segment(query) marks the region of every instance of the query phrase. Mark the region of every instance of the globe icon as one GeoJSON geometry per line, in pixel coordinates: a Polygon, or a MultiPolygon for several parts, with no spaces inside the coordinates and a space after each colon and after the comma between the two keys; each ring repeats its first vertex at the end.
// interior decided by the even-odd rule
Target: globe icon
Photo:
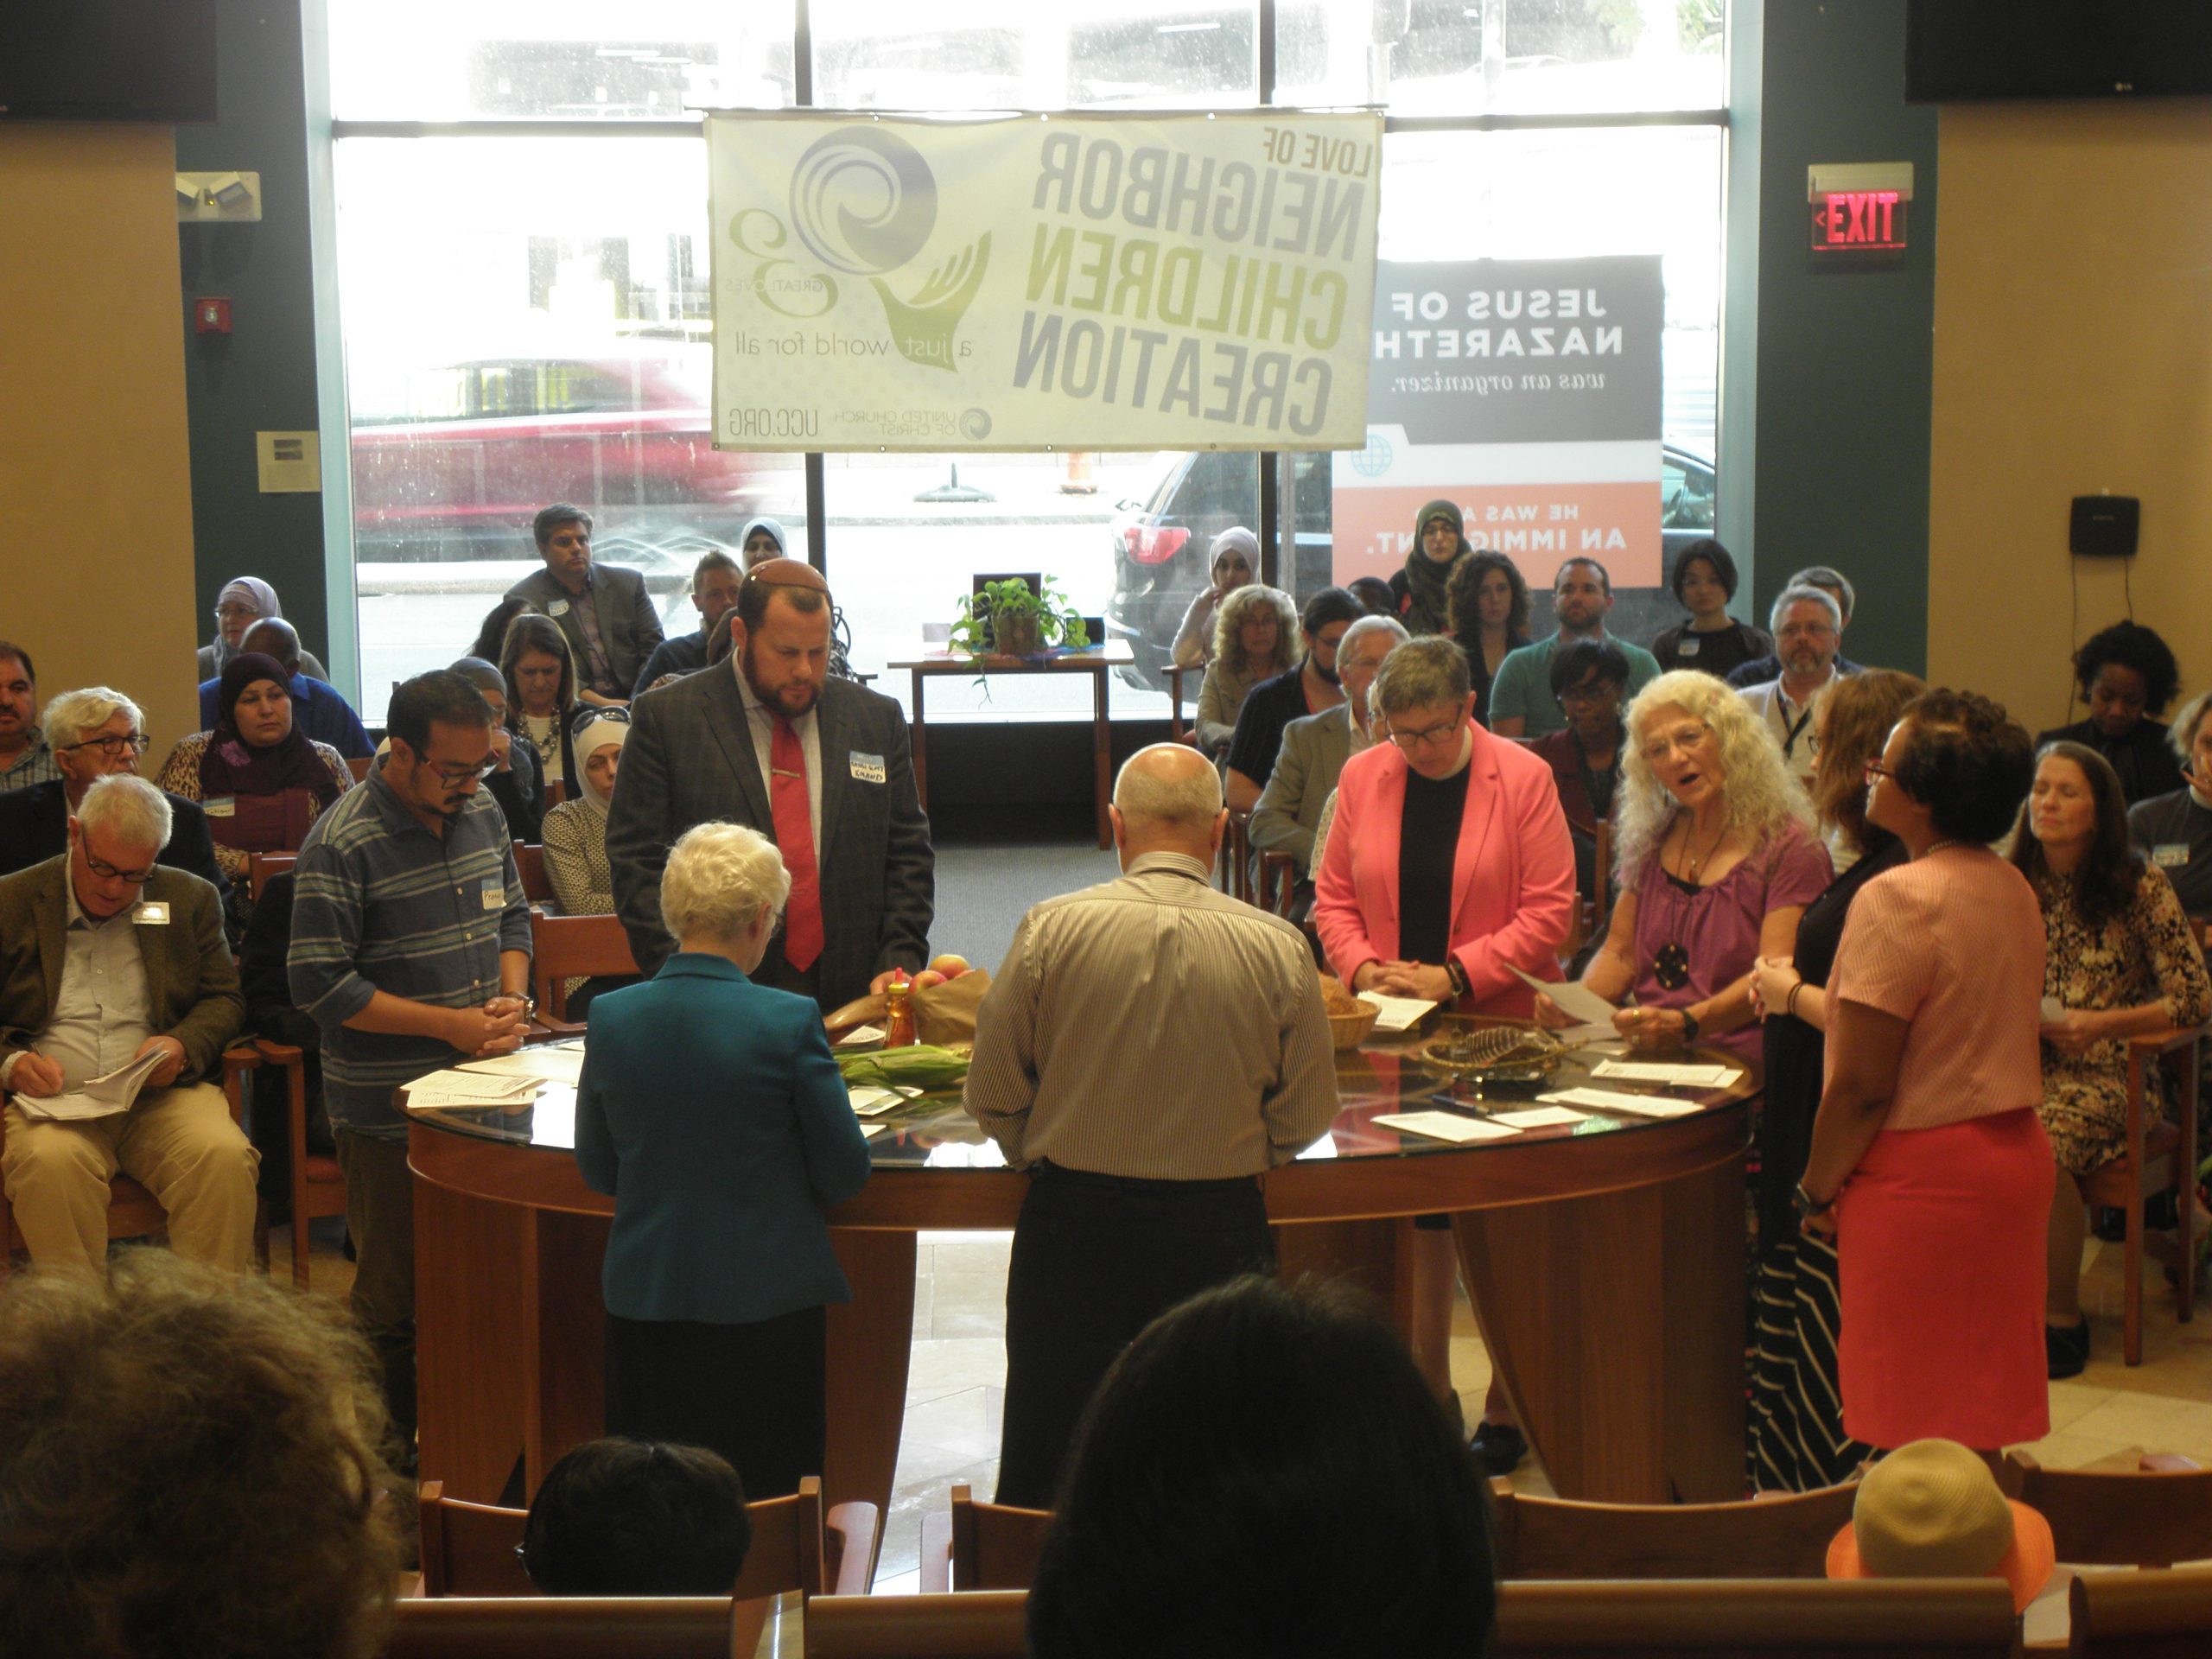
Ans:
{"type": "Polygon", "coordinates": [[[1395,456],[1394,447],[1379,431],[1370,429],[1365,447],[1350,457],[1352,467],[1361,476],[1372,479],[1380,476],[1389,469],[1395,456]]]}

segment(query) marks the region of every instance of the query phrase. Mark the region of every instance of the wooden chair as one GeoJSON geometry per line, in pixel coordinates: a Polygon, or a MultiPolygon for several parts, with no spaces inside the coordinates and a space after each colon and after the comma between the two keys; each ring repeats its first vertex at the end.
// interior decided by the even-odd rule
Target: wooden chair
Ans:
{"type": "Polygon", "coordinates": [[[1227,828],[1223,841],[1217,872],[1217,885],[1220,890],[1249,904],[1254,900],[1251,852],[1249,833],[1249,814],[1232,808],[1228,810],[1227,828]]]}
{"type": "Polygon", "coordinates": [[[923,1517],[920,1583],[925,1592],[1027,1590],[1051,1518],[1050,1512],[974,1501],[969,1485],[957,1483],[951,1487],[950,1510],[923,1517]]]}
{"type": "MultiPolygon", "coordinates": [[[[793,1591],[810,1598],[832,1590],[840,1594],[865,1595],[873,1573],[878,1543],[877,1510],[868,1503],[845,1503],[830,1510],[825,1525],[818,1478],[807,1477],[797,1494],[747,1504],[753,1539],[734,1594],[749,1600],[793,1591]]],[[[528,1598],[539,1594],[515,1554],[523,1539],[526,1511],[445,1498],[441,1481],[423,1483],[417,1497],[423,1597],[528,1598]]]]}
{"type": "Polygon", "coordinates": [[[365,779],[373,765],[374,759],[373,755],[363,757],[348,757],[346,763],[353,779],[357,783],[365,779]]]}
{"type": "Polygon", "coordinates": [[[2127,1366],[2139,1365],[2142,1355],[2143,1200],[2154,1194],[2173,1191],[2179,1211],[2177,1319],[2185,1323],[2192,1318],[2196,1288],[2195,1211],[2193,1195],[2197,1162],[2197,1115],[2200,1049],[2205,1027],[2152,1033],[2131,1039],[2127,1045],[2127,1115],[2125,1152],[2082,1184],[2087,1204],[2122,1209],[2126,1217],[2124,1267],[2123,1357],[2127,1366]],[[2146,1110],[2145,1080],[2148,1066],[2164,1064],[2178,1096],[2178,1121],[2151,1120],[2146,1110]]]}
{"type": "MultiPolygon", "coordinates": [[[[111,1181],[106,1236],[111,1240],[152,1236],[166,1230],[168,1216],[152,1193],[137,1181],[119,1173],[111,1181]]],[[[244,1128],[243,1078],[259,1064],[253,1048],[238,1044],[222,1054],[222,1086],[232,1120],[244,1128]]],[[[11,1268],[14,1253],[29,1250],[3,1189],[0,1189],[0,1283],[4,1281],[11,1268]]],[[[265,1264],[268,1249],[265,1214],[257,1206],[253,1240],[257,1255],[265,1264]]],[[[3,1151],[6,1128],[4,1116],[0,1116],[0,1151],[3,1151]]],[[[0,1102],[10,1097],[0,1094],[0,1102]]]]}
{"type": "Polygon", "coordinates": [[[310,1287],[310,1245],[308,1224],[315,1219],[346,1214],[346,1188],[343,1171],[334,1154],[309,1152],[307,1141],[308,1108],[304,1052],[300,1046],[258,1038],[251,1044],[262,1063],[281,1068],[285,1076],[287,1127],[289,1151],[290,1201],[293,1274],[296,1287],[304,1292],[310,1287]]]}
{"type": "Polygon", "coordinates": [[[1506,1478],[1491,1480],[1496,1519],[1495,1543],[1500,1576],[1510,1580],[1775,1580],[1823,1578],[1828,1542],[1851,1522],[1857,1484],[1747,1502],[1672,1505],[1637,1505],[1568,1501],[1518,1494],[1506,1478]]]}
{"type": "Polygon", "coordinates": [[[1184,683],[1186,673],[1195,671],[1203,673],[1203,669],[1194,671],[1171,661],[1164,666],[1170,703],[1170,741],[1179,742],[1185,741],[1186,728],[1183,717],[1184,683]]]}
{"type": "Polygon", "coordinates": [[[1502,1584],[1492,1659],[1540,1654],[1554,1659],[1634,1659],[1702,1656],[1772,1656],[1774,1659],[2009,1659],[2015,1650],[2017,1623],[2008,1587],[1993,1577],[1970,1580],[1660,1581],[1654,1582],[1526,1581],[1502,1584]]]}
{"type": "Polygon", "coordinates": [[[575,917],[548,916],[535,909],[531,912],[533,982],[538,1009],[537,1022],[548,1031],[561,1035],[581,1035],[587,1027],[566,1020],[566,980],[572,976],[639,975],[627,936],[618,917],[612,915],[575,917]]]}
{"type": "Polygon", "coordinates": [[[257,902],[261,899],[270,880],[278,874],[290,871],[296,864],[297,855],[294,853],[250,853],[249,857],[249,896],[257,902]]]}
{"type": "Polygon", "coordinates": [[[566,785],[563,780],[549,780],[545,786],[545,798],[547,810],[563,804],[569,798],[566,785]]]}
{"type": "Polygon", "coordinates": [[[1296,861],[1292,854],[1272,849],[1260,855],[1256,902],[1259,908],[1291,919],[1297,880],[1296,861]]]}
{"type": "Polygon", "coordinates": [[[533,905],[550,905],[555,902],[552,889],[544,871],[542,844],[515,841],[512,845],[519,877],[526,899],[533,905]]]}
{"type": "Polygon", "coordinates": [[[2212,1567],[2195,1567],[2163,1573],[2096,1573],[2076,1576],[2070,1587],[2070,1653],[2082,1659],[2201,1659],[2212,1650],[2212,1567]]]}
{"type": "Polygon", "coordinates": [[[1026,1659],[1026,1591],[987,1591],[956,1595],[819,1597],[806,1606],[804,1646],[807,1659],[1026,1659]]]}
{"type": "Polygon", "coordinates": [[[2057,1560],[2070,1565],[2165,1568],[2177,1561],[2212,1561],[2212,1472],[2178,1459],[2145,1458],[2138,1471],[2044,1469],[2030,1453],[2016,1450],[2008,1454],[2005,1473],[2008,1493],[2042,1514],[2052,1529],[2057,1560]]]}
{"type": "Polygon", "coordinates": [[[753,1652],[766,1610],[723,1598],[595,1599],[451,1599],[399,1600],[385,1659],[728,1659],[753,1652]],[[742,1639],[749,1621],[753,1639],[742,1639]]]}

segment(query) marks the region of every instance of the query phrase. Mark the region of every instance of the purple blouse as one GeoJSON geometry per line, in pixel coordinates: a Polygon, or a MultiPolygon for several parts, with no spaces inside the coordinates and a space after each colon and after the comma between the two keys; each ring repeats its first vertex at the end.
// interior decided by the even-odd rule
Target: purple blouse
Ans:
{"type": "MultiPolygon", "coordinates": [[[[1656,853],[1645,861],[1637,881],[1634,997],[1638,1005],[1651,1007],[1681,1007],[1704,1000],[1742,977],[1754,965],[1764,918],[1771,909],[1808,906],[1833,879],[1830,858],[1821,841],[1790,819],[1711,886],[1688,890],[1665,873],[1656,853]],[[1689,981],[1674,990],[1662,988],[1654,975],[1655,958],[1664,945],[1680,942],[1689,957],[1689,981]]],[[[1713,1044],[1755,1058],[1761,1049],[1761,1027],[1753,1022],[1712,1039],[1713,1044]]]]}

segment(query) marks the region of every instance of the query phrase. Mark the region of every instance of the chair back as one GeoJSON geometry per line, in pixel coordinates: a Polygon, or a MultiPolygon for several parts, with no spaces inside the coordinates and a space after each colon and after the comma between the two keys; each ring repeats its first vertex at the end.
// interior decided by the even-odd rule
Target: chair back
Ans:
{"type": "Polygon", "coordinates": [[[1230,807],[1228,810],[1227,825],[1217,861],[1216,885],[1219,889],[1247,903],[1254,902],[1253,875],[1249,831],[1249,814],[1230,807]]]}
{"type": "Polygon", "coordinates": [[[554,895],[544,869],[542,843],[528,843],[518,840],[512,843],[518,875],[526,898],[532,905],[551,905],[554,901],[554,895]]]}
{"type": "Polygon", "coordinates": [[[1026,1659],[1026,1591],[999,1591],[963,1594],[819,1597],[808,1604],[804,1616],[806,1659],[1026,1659]]]}
{"type": "Polygon", "coordinates": [[[956,1592],[1027,1590],[1030,1586],[1052,1516],[1046,1511],[975,1501],[967,1484],[956,1484],[951,1491],[950,1588],[956,1592]]]}
{"type": "Polygon", "coordinates": [[[599,1599],[594,1598],[467,1599],[400,1599],[385,1659],[730,1659],[737,1619],[746,1604],[724,1598],[599,1599]]]}
{"type": "Polygon", "coordinates": [[[2057,1560],[2075,1566],[2165,1567],[2174,1562],[2212,1560],[2212,1469],[2120,1471],[2044,1469],[2025,1452],[2010,1452],[2008,1474],[2017,1478],[2017,1498],[2042,1515],[2051,1526],[2057,1560]]]}
{"type": "Polygon", "coordinates": [[[2085,1659],[2201,1659],[2212,1650],[2212,1567],[2199,1567],[2164,1573],[2103,1573],[2076,1576],[2070,1587],[2070,1652],[2085,1659]]]}
{"type": "Polygon", "coordinates": [[[365,779],[373,766],[374,756],[347,757],[346,764],[353,779],[357,783],[365,779]]]}
{"type": "Polygon", "coordinates": [[[1786,1580],[1824,1578],[1827,1546],[1837,1532],[1851,1522],[1856,1484],[1749,1502],[1674,1505],[1635,1505],[1571,1501],[1521,1495],[1502,1477],[1492,1481],[1500,1577],[1510,1580],[1786,1580]]]}
{"type": "Polygon", "coordinates": [[[545,798],[547,810],[565,804],[569,798],[568,787],[563,780],[549,780],[545,785],[545,798]]]}
{"type": "Polygon", "coordinates": [[[270,880],[278,874],[290,871],[295,866],[297,855],[294,853],[249,853],[249,894],[252,899],[258,901],[270,880]]]}
{"type": "Polygon", "coordinates": [[[548,916],[534,909],[531,913],[533,981],[538,1007],[560,1020],[566,1018],[565,979],[575,976],[639,975],[626,932],[617,917],[611,915],[577,917],[548,916]]]}
{"type": "Polygon", "coordinates": [[[1770,1656],[1776,1659],[2012,1659],[2018,1624],[2008,1587],[1994,1577],[1967,1580],[1509,1582],[1501,1586],[1492,1659],[1541,1654],[1550,1659],[1626,1659],[1770,1656]]]}
{"type": "Polygon", "coordinates": [[[1259,908],[1289,919],[1295,906],[1296,867],[1295,858],[1286,851],[1270,850],[1261,854],[1256,902],[1259,908]]]}

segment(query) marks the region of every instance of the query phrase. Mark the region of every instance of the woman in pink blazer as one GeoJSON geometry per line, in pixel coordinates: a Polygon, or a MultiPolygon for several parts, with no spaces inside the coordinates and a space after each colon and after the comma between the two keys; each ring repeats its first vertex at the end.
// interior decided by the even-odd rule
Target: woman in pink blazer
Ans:
{"type": "Polygon", "coordinates": [[[1550,766],[1516,744],[1493,737],[1471,716],[1473,701],[1465,657],[1443,637],[1424,637],[1399,646],[1385,659],[1369,695],[1391,740],[1354,756],[1344,766],[1317,886],[1314,920],[1332,967],[1351,988],[1455,1003],[1461,1012],[1529,1016],[1534,995],[1508,964],[1548,981],[1560,974],[1558,952],[1571,931],[1576,893],[1572,841],[1550,766]]]}

